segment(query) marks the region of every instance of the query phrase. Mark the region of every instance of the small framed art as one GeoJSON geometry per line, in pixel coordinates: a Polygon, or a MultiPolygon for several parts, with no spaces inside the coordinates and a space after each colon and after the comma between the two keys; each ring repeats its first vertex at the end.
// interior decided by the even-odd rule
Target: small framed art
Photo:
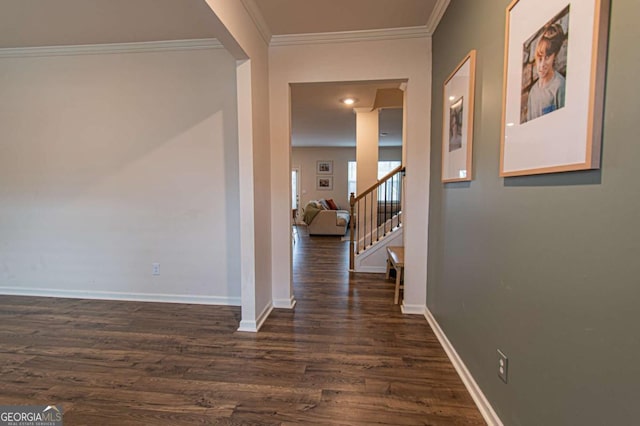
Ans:
{"type": "Polygon", "coordinates": [[[570,2],[566,0],[513,0],[506,10],[506,26],[502,130],[501,141],[500,176],[504,177],[592,169],[599,168],[602,125],[607,36],[608,30],[609,0],[585,0],[570,2]]]}
{"type": "Polygon", "coordinates": [[[333,173],[333,162],[331,161],[317,161],[317,174],[325,174],[332,175],[333,173]]]}
{"type": "Polygon", "coordinates": [[[475,74],[476,51],[472,49],[458,65],[444,83],[443,130],[442,153],[442,182],[468,181],[472,179],[472,150],[474,106],[475,74]]]}
{"type": "Polygon", "coordinates": [[[317,176],[317,184],[316,189],[319,190],[333,190],[333,177],[331,176],[317,176]]]}

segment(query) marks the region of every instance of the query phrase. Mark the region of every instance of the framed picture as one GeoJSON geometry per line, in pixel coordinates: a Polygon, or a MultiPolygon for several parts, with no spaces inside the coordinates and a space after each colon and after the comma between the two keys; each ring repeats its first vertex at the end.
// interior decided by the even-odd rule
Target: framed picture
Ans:
{"type": "Polygon", "coordinates": [[[502,177],[593,169],[600,167],[604,87],[609,8],[609,0],[585,0],[570,2],[566,0],[514,0],[506,9],[506,28],[500,173],[502,177]]]}
{"type": "Polygon", "coordinates": [[[468,181],[472,179],[472,150],[474,106],[475,74],[476,51],[472,50],[455,69],[444,83],[442,160],[442,182],[468,181]]]}
{"type": "Polygon", "coordinates": [[[317,176],[317,185],[316,189],[319,190],[333,190],[333,177],[331,176],[317,176]]]}
{"type": "Polygon", "coordinates": [[[317,174],[329,174],[329,175],[333,174],[333,162],[331,161],[317,161],[317,174]]]}

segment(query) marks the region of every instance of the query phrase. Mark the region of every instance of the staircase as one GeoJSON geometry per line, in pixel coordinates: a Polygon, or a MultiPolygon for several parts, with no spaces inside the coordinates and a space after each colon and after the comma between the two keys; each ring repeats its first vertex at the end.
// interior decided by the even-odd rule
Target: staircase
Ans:
{"type": "Polygon", "coordinates": [[[351,192],[350,201],[351,210],[350,231],[350,250],[349,269],[353,272],[386,272],[386,246],[390,245],[401,246],[403,241],[402,209],[403,179],[405,172],[404,166],[399,166],[358,196],[351,192]]]}

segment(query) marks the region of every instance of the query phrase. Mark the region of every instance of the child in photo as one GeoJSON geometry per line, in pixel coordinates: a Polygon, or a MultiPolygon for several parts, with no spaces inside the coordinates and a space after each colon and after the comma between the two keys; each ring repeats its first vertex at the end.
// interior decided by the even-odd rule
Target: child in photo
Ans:
{"type": "Polygon", "coordinates": [[[556,23],[546,27],[538,41],[535,52],[535,70],[539,76],[538,81],[531,87],[528,98],[527,121],[534,119],[564,107],[565,103],[565,79],[555,68],[555,63],[557,55],[563,44],[565,36],[561,25],[556,23]]]}

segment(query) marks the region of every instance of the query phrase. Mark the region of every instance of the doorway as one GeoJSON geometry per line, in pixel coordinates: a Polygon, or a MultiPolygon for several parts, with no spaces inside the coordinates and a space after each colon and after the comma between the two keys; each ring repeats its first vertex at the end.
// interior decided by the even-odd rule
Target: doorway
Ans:
{"type": "Polygon", "coordinates": [[[292,222],[293,220],[292,229],[292,236],[294,244],[299,237],[298,230],[298,224],[299,216],[301,212],[299,202],[300,204],[300,171],[299,167],[292,167],[291,172],[291,202],[292,222]]]}

